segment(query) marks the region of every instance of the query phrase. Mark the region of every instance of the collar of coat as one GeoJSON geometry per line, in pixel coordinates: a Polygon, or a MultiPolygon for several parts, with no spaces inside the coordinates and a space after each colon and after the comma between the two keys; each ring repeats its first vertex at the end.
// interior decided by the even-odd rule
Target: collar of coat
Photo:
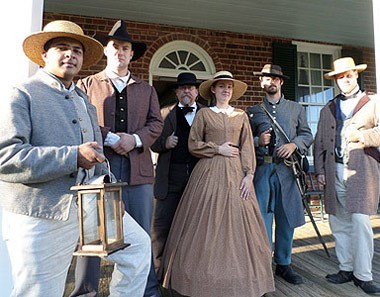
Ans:
{"type": "MultiPolygon", "coordinates": [[[[371,100],[369,97],[369,95],[373,95],[375,93],[369,92],[363,92],[363,95],[354,109],[353,114],[354,115],[366,104],[371,100]]],[[[329,108],[335,119],[336,115],[336,103],[338,99],[339,94],[338,96],[334,97],[330,102],[329,108]]]]}
{"type": "MultiPolygon", "coordinates": [[[[102,81],[106,81],[110,83],[111,83],[111,80],[107,75],[105,70],[102,71],[96,74],[95,75],[96,78],[102,81]]],[[[133,74],[131,72],[131,77],[129,83],[129,84],[134,83],[140,84],[144,81],[142,80],[133,74]]]]}

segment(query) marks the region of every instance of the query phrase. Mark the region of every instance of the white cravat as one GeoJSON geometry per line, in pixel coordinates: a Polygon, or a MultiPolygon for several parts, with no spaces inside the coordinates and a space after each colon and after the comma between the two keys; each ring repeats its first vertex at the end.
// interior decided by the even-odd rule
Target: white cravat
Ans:
{"type": "MultiPolygon", "coordinates": [[[[185,118],[190,126],[192,125],[197,109],[197,106],[195,102],[189,106],[194,108],[192,112],[189,112],[185,114],[185,118]]],[[[183,104],[179,103],[178,105],[181,109],[181,107],[186,107],[183,104]]]]}

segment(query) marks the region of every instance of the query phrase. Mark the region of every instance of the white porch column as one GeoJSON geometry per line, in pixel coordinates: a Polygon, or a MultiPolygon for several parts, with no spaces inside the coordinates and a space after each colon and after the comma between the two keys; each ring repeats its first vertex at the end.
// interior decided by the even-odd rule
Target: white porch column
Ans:
{"type": "MultiPolygon", "coordinates": [[[[0,53],[2,58],[2,68],[0,78],[0,88],[5,95],[4,90],[15,84],[24,80],[37,70],[37,66],[29,61],[24,54],[22,48],[22,41],[28,35],[33,32],[41,30],[43,10],[43,0],[6,0],[7,4],[7,8],[3,8],[0,14],[0,25],[2,29],[3,39],[0,49],[0,53]]],[[[3,240],[2,227],[2,211],[0,207],[0,278],[1,282],[0,291],[0,296],[9,296],[12,288],[11,268],[9,258],[5,243],[3,240]]]]}
{"type": "Polygon", "coordinates": [[[373,8],[373,17],[374,37],[375,58],[376,72],[376,77],[377,93],[380,94],[380,0],[372,0],[373,8]]]}

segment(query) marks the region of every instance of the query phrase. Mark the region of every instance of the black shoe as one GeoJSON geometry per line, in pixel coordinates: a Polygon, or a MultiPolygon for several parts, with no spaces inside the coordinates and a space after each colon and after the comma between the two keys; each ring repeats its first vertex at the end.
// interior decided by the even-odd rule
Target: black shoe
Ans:
{"type": "Polygon", "coordinates": [[[275,275],[282,277],[286,282],[296,285],[304,283],[304,281],[302,277],[296,273],[294,272],[293,268],[289,265],[276,265],[275,275]]]}
{"type": "Polygon", "coordinates": [[[353,281],[355,285],[356,286],[361,288],[365,293],[369,294],[373,294],[380,295],[380,287],[377,285],[372,281],[364,281],[360,280],[354,276],[353,277],[353,281]]]}
{"type": "Polygon", "coordinates": [[[328,274],[326,277],[327,280],[332,283],[337,284],[341,284],[346,283],[352,281],[353,277],[353,272],[351,271],[346,271],[340,270],[338,273],[334,274],[328,274]]]}

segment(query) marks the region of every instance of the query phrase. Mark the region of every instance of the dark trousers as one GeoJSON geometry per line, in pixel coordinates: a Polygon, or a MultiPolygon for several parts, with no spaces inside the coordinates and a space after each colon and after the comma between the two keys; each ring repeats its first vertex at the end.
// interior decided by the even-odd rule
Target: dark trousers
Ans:
{"type": "MultiPolygon", "coordinates": [[[[145,231],[149,234],[151,229],[153,208],[153,184],[142,184],[144,185],[123,186],[123,201],[125,205],[125,209],[145,231]]],[[[97,296],[98,292],[98,287],[100,272],[100,258],[96,257],[78,257],[75,272],[75,287],[70,296],[73,297],[88,297],[97,296]]],[[[129,181],[129,159],[121,156],[116,156],[110,161],[112,171],[118,180],[129,181]]],[[[145,292],[145,296],[151,296],[158,293],[158,283],[155,271],[152,263],[145,292]]]]}
{"type": "Polygon", "coordinates": [[[178,205],[189,178],[191,169],[187,164],[171,164],[170,167],[169,176],[168,193],[165,199],[156,199],[153,220],[152,232],[153,260],[155,269],[158,270],[160,266],[163,253],[171,225],[178,205]]]}

